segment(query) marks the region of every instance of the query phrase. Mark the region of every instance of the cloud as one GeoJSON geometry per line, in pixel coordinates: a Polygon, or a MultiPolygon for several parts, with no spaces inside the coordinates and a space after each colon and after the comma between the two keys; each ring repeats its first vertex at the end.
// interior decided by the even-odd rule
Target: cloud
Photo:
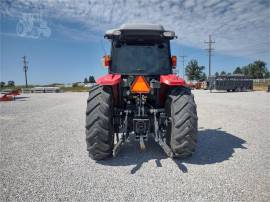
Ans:
{"type": "MultiPolygon", "coordinates": [[[[165,28],[174,30],[179,37],[178,43],[188,46],[200,48],[205,48],[204,40],[208,40],[208,35],[211,34],[216,42],[215,47],[216,51],[232,55],[251,57],[259,57],[263,54],[270,55],[270,6],[269,0],[244,0],[240,1],[230,0],[210,0],[206,1],[192,0],[142,0],[138,1],[130,0],[62,0],[8,0],[1,2],[1,13],[9,16],[18,17],[25,12],[41,12],[43,16],[51,21],[58,20],[65,22],[78,24],[82,26],[80,38],[87,37],[87,33],[101,33],[108,29],[114,28],[124,23],[146,22],[163,24],[165,28]]],[[[68,34],[74,38],[76,33],[71,32],[75,34],[68,34]]],[[[67,31],[74,29],[67,27],[67,31]]],[[[60,30],[64,31],[63,26],[60,30]]]]}
{"type": "Polygon", "coordinates": [[[104,39],[102,35],[95,33],[97,34],[90,32],[92,31],[85,32],[87,31],[83,31],[73,28],[64,26],[60,24],[55,24],[57,25],[53,25],[53,29],[58,31],[59,32],[61,36],[65,36],[65,37],[80,41],[95,42],[99,42],[104,39]]]}

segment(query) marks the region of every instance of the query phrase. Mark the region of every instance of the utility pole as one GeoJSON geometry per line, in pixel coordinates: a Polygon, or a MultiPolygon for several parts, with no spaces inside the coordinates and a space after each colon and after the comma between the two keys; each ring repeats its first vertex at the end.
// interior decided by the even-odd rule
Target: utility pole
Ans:
{"type": "Polygon", "coordinates": [[[28,62],[26,60],[26,56],[23,56],[23,64],[24,66],[23,67],[25,75],[25,87],[27,88],[28,87],[27,76],[28,66],[28,62]]]}
{"type": "Polygon", "coordinates": [[[183,71],[183,78],[184,80],[185,70],[185,58],[188,56],[182,55],[178,56],[182,58],[181,62],[182,60],[182,64],[183,66],[182,65],[183,71]]]}
{"type": "Polygon", "coordinates": [[[208,76],[211,76],[211,61],[212,51],[215,49],[212,48],[212,44],[216,42],[214,41],[212,41],[211,36],[210,34],[209,37],[209,41],[204,42],[207,44],[208,44],[208,49],[207,49],[209,57],[209,72],[208,76]]]}

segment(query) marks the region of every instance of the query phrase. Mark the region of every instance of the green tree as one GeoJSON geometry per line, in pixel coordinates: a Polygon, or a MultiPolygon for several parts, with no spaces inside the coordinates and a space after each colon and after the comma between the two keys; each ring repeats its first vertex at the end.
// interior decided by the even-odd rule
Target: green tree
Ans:
{"type": "Polygon", "coordinates": [[[255,78],[259,78],[257,79],[264,78],[265,78],[266,73],[267,75],[268,70],[266,66],[266,63],[264,61],[259,60],[255,61],[251,66],[251,68],[250,72],[252,77],[255,78]]]}
{"type": "Polygon", "coordinates": [[[203,73],[200,80],[205,81],[207,80],[207,77],[205,73],[203,73]]]}
{"type": "Polygon", "coordinates": [[[11,80],[12,81],[8,81],[7,86],[13,87],[14,85],[15,87],[15,82],[11,80]]]}
{"type": "Polygon", "coordinates": [[[265,75],[266,80],[267,79],[270,78],[270,72],[268,71],[265,75]]]}
{"type": "Polygon", "coordinates": [[[233,72],[233,74],[243,74],[242,69],[240,67],[236,67],[236,68],[233,72]]]}
{"type": "Polygon", "coordinates": [[[0,83],[0,87],[3,88],[5,86],[5,82],[1,81],[0,83]]]}
{"type": "Polygon", "coordinates": [[[220,75],[219,74],[217,71],[215,74],[216,77],[220,75]]]}
{"type": "Polygon", "coordinates": [[[251,63],[247,65],[242,67],[241,70],[243,74],[252,78],[260,79],[263,78],[269,78],[270,76],[269,70],[267,69],[265,61],[257,60],[253,63],[251,63]]]}
{"type": "Polygon", "coordinates": [[[94,76],[89,76],[89,81],[88,79],[89,83],[96,83],[94,76]]]}
{"type": "Polygon", "coordinates": [[[241,68],[242,73],[247,76],[250,76],[249,71],[249,66],[245,66],[241,68]]]}
{"type": "Polygon", "coordinates": [[[185,69],[186,74],[189,80],[200,80],[202,78],[203,72],[203,71],[205,68],[204,66],[200,66],[198,65],[198,61],[194,59],[192,59],[188,64],[185,69]]]}
{"type": "Polygon", "coordinates": [[[84,80],[84,83],[88,83],[88,79],[86,77],[84,80]]]}
{"type": "Polygon", "coordinates": [[[226,72],[225,71],[221,71],[220,75],[223,76],[227,75],[226,74],[226,72]]]}

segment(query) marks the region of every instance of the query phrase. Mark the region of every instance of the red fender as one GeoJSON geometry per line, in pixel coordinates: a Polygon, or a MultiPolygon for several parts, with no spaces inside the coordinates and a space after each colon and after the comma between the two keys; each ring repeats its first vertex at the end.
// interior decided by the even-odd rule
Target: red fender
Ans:
{"type": "Polygon", "coordinates": [[[119,74],[107,74],[103,76],[98,79],[96,83],[104,86],[112,86],[113,94],[114,105],[118,105],[119,104],[119,100],[118,93],[119,93],[118,89],[118,85],[121,81],[121,75],[119,74]]]}
{"type": "Polygon", "coordinates": [[[121,82],[121,75],[119,74],[106,74],[106,75],[99,78],[96,83],[102,85],[115,85],[121,82]]]}
{"type": "Polygon", "coordinates": [[[160,78],[160,82],[161,84],[165,84],[171,86],[185,86],[186,84],[185,80],[181,78],[174,74],[171,74],[167,75],[161,75],[160,78]]]}

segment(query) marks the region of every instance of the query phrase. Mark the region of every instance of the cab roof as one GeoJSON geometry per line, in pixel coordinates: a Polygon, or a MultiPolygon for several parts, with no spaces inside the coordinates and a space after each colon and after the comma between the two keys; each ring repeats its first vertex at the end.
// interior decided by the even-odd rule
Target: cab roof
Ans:
{"type": "Polygon", "coordinates": [[[150,36],[156,36],[163,37],[171,39],[176,38],[175,34],[173,31],[169,31],[165,30],[163,26],[158,24],[124,24],[119,27],[119,28],[106,31],[105,36],[103,36],[109,39],[116,38],[120,37],[120,35],[126,35],[141,36],[145,35],[150,36]],[[163,34],[166,33],[170,35],[163,34]]]}
{"type": "Polygon", "coordinates": [[[161,31],[165,31],[164,27],[162,25],[156,24],[124,24],[120,26],[120,30],[152,30],[161,31]]]}

